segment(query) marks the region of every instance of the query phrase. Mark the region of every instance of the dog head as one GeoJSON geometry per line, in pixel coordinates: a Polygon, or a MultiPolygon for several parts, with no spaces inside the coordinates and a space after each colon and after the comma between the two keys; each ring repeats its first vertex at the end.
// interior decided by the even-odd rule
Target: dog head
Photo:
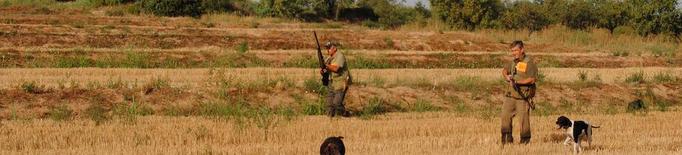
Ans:
{"type": "Polygon", "coordinates": [[[568,118],[564,116],[559,116],[561,117],[557,118],[556,124],[558,127],[558,129],[567,129],[572,126],[571,120],[568,118]]]}
{"type": "Polygon", "coordinates": [[[343,137],[339,136],[340,137],[328,137],[322,144],[320,148],[320,155],[344,155],[345,153],[345,146],[342,141],[343,137]]]}

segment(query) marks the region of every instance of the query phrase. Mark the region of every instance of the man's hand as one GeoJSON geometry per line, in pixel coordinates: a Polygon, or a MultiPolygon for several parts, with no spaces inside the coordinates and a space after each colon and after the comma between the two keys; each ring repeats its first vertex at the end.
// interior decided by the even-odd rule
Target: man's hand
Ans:
{"type": "Polygon", "coordinates": [[[324,74],[328,72],[329,71],[325,68],[326,69],[321,69],[320,72],[320,74],[324,74]]]}
{"type": "Polygon", "coordinates": [[[326,66],[326,70],[329,71],[336,73],[338,71],[339,67],[339,66],[332,64],[327,64],[326,66]]]}

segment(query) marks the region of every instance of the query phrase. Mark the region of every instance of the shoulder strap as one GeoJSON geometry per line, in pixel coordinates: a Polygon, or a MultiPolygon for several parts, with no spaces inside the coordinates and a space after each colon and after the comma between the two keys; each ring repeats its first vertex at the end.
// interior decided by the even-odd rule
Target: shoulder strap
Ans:
{"type": "Polygon", "coordinates": [[[512,77],[515,76],[516,72],[517,74],[516,66],[518,62],[517,62],[514,60],[512,60],[513,64],[512,62],[511,71],[511,75],[512,77]]]}

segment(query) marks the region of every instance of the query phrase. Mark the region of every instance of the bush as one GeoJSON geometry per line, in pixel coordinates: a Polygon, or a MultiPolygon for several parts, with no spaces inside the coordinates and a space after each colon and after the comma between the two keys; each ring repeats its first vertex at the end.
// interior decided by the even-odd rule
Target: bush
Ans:
{"type": "Polygon", "coordinates": [[[213,12],[223,12],[233,10],[233,8],[231,4],[231,0],[201,0],[201,7],[203,11],[208,13],[213,12]]]}
{"type": "Polygon", "coordinates": [[[395,44],[393,40],[394,39],[389,38],[391,37],[387,37],[383,39],[385,40],[384,41],[387,47],[390,49],[394,48],[395,44]]]}
{"type": "Polygon", "coordinates": [[[625,80],[627,83],[644,83],[645,81],[644,77],[644,73],[640,71],[641,72],[634,73],[628,76],[625,80]]]}
{"type": "Polygon", "coordinates": [[[363,106],[362,110],[359,115],[360,115],[361,118],[365,119],[372,118],[373,116],[387,112],[387,108],[385,104],[386,104],[384,100],[376,97],[374,97],[370,99],[368,104],[364,107],[363,106]]]}
{"type": "Polygon", "coordinates": [[[231,104],[223,102],[215,102],[209,101],[211,102],[206,102],[199,105],[198,114],[198,115],[202,116],[218,118],[237,118],[244,117],[253,112],[253,110],[249,107],[245,105],[241,104],[231,104]]]}
{"type": "Polygon", "coordinates": [[[125,9],[127,8],[115,8],[113,9],[107,10],[105,13],[105,15],[110,16],[124,16],[126,11],[125,9]]]}
{"type": "Polygon", "coordinates": [[[323,86],[321,81],[320,78],[315,77],[313,78],[308,78],[304,80],[304,89],[309,92],[317,93],[320,95],[325,95],[327,90],[325,86],[323,86]]]}
{"type": "Polygon", "coordinates": [[[122,65],[124,66],[122,67],[133,68],[148,68],[152,67],[152,65],[149,61],[151,60],[149,55],[146,53],[139,52],[127,51],[126,53],[126,57],[125,61],[122,65]]]}
{"type": "Polygon", "coordinates": [[[324,103],[324,98],[323,100],[322,98],[317,101],[319,102],[304,102],[302,106],[303,114],[306,115],[324,115],[326,111],[326,107],[324,103]]]}
{"type": "Polygon", "coordinates": [[[99,125],[104,122],[110,120],[110,117],[106,115],[107,110],[103,105],[96,103],[92,103],[86,110],[86,114],[89,119],[93,120],[96,124],[97,125],[99,125]]]}
{"type": "Polygon", "coordinates": [[[381,25],[377,22],[370,20],[364,20],[362,23],[363,26],[371,28],[381,28],[381,25]]]}
{"type": "Polygon", "coordinates": [[[248,42],[245,41],[241,43],[235,47],[235,50],[240,54],[245,54],[249,49],[249,47],[248,42]]]}
{"type": "Polygon", "coordinates": [[[677,81],[677,78],[670,74],[671,73],[660,72],[653,76],[655,82],[660,83],[672,83],[677,81]]]}
{"type": "Polygon", "coordinates": [[[197,0],[144,0],[138,2],[139,7],[144,11],[159,16],[169,16],[173,17],[180,16],[185,16],[198,17],[202,15],[203,13],[201,6],[203,4],[197,0]]]}
{"type": "Polygon", "coordinates": [[[137,0],[84,0],[92,6],[98,7],[96,6],[111,5],[115,5],[129,3],[139,1],[137,0]]]}
{"type": "Polygon", "coordinates": [[[36,81],[32,81],[30,82],[26,82],[22,83],[20,87],[21,87],[22,90],[27,93],[37,94],[42,93],[46,91],[44,85],[40,85],[35,82],[36,81]]]}
{"type": "Polygon", "coordinates": [[[60,121],[67,120],[71,119],[73,112],[68,106],[64,105],[60,105],[58,106],[52,107],[49,112],[48,115],[50,118],[56,121],[60,121]]]}
{"type": "Polygon", "coordinates": [[[629,52],[624,50],[615,50],[611,52],[611,55],[614,56],[621,57],[625,57],[629,56],[629,52]]]}
{"type": "Polygon", "coordinates": [[[436,111],[440,109],[439,108],[433,105],[432,105],[431,101],[423,99],[417,99],[414,104],[412,108],[413,111],[420,112],[436,111]]]}
{"type": "Polygon", "coordinates": [[[636,30],[633,28],[629,26],[619,26],[617,27],[613,30],[613,34],[616,35],[633,35],[637,34],[636,30]]]}
{"type": "Polygon", "coordinates": [[[83,56],[77,56],[73,57],[60,57],[55,64],[57,68],[70,68],[87,67],[91,67],[94,65],[94,61],[91,59],[87,57],[83,56]]]}
{"type": "Polygon", "coordinates": [[[587,81],[587,72],[585,71],[579,71],[579,75],[578,76],[579,80],[583,82],[586,81],[587,81]]]}

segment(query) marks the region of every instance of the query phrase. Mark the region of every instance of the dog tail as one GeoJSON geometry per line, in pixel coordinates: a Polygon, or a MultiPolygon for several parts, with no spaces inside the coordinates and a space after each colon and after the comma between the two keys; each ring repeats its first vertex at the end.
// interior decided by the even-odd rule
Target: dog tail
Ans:
{"type": "Polygon", "coordinates": [[[591,125],[592,128],[600,128],[600,126],[591,125]]]}

